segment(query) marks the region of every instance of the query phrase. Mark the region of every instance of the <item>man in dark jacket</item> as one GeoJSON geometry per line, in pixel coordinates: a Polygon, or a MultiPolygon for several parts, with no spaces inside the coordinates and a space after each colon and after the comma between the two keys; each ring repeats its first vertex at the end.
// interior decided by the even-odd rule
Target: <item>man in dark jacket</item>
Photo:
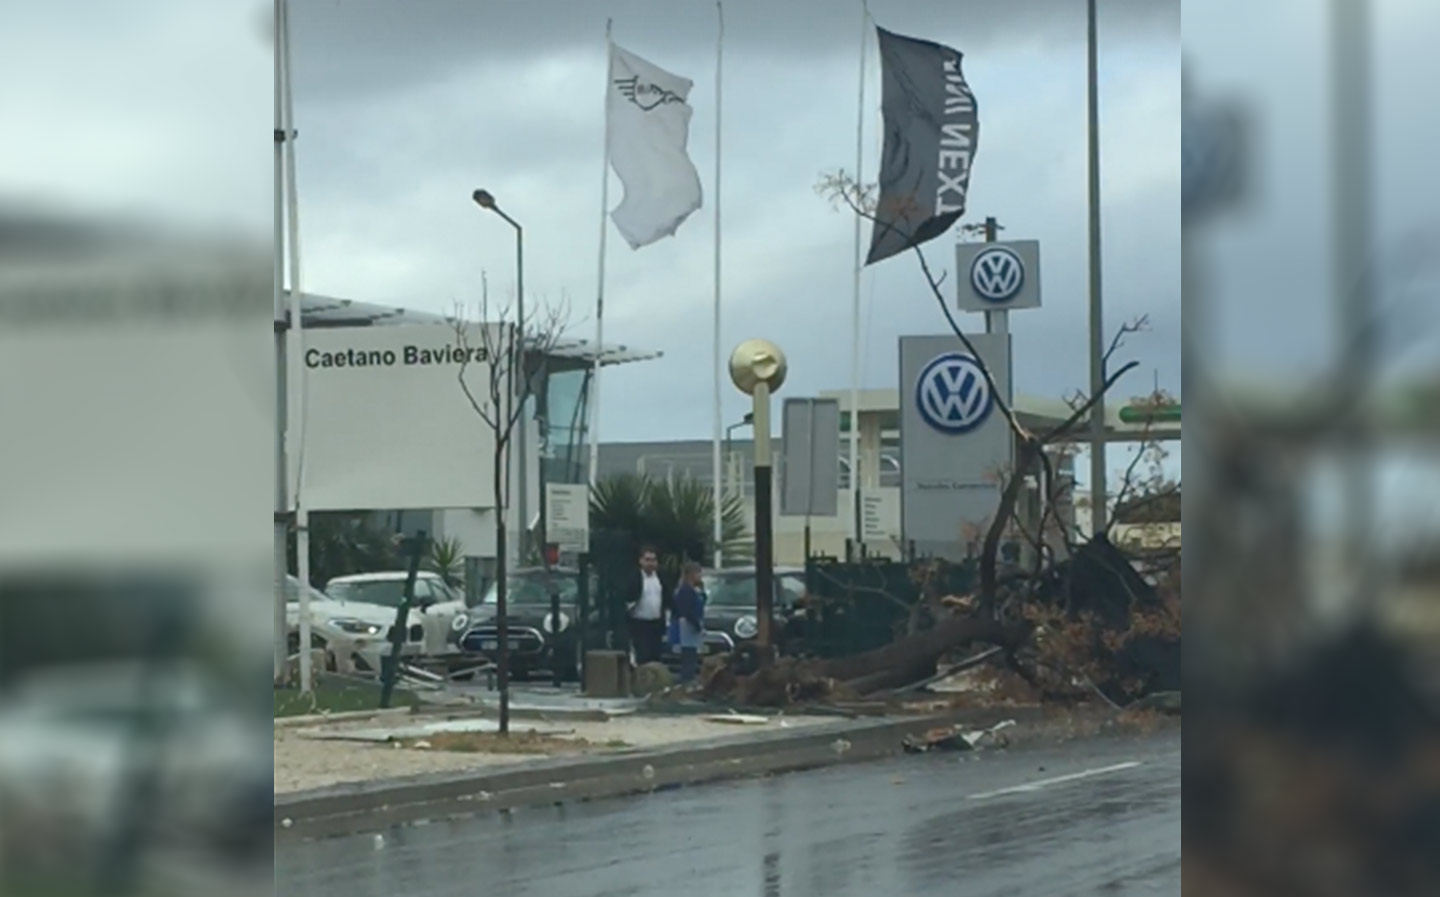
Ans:
{"type": "Polygon", "coordinates": [[[671,610],[672,598],[659,573],[657,552],[653,548],[645,547],[640,552],[638,569],[629,588],[628,619],[636,666],[661,661],[668,612],[671,610]]]}

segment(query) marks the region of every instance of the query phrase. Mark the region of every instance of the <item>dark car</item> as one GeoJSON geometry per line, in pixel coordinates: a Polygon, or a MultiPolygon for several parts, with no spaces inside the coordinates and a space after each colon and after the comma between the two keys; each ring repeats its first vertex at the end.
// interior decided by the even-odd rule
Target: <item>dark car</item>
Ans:
{"type": "MultiPolygon", "coordinates": [[[[562,679],[578,680],[582,654],[578,618],[579,572],[572,568],[553,567],[548,571],[543,568],[520,568],[507,575],[507,622],[511,676],[522,678],[542,670],[553,673],[555,664],[559,664],[562,679]],[[559,592],[561,613],[557,628],[551,618],[551,585],[559,592]]],[[[495,617],[497,606],[497,583],[492,583],[470,615],[475,621],[459,639],[460,649],[469,655],[477,655],[493,662],[498,661],[498,633],[495,617]]]]}
{"type": "MultiPolygon", "coordinates": [[[[705,613],[705,654],[728,653],[737,647],[754,641],[758,634],[758,622],[756,616],[756,572],[754,567],[738,567],[710,571],[705,574],[707,601],[705,613]]],[[[793,630],[791,620],[805,593],[805,570],[799,567],[777,567],[774,571],[775,594],[772,618],[772,639],[782,651],[793,630]]],[[[678,663],[678,658],[666,640],[667,663],[678,663]]]]}

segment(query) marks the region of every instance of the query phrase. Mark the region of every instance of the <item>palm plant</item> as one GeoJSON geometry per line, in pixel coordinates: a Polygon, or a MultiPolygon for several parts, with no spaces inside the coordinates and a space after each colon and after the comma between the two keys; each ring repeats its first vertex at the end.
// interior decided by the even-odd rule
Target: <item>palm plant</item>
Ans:
{"type": "Polygon", "coordinates": [[[439,575],[446,585],[455,589],[461,588],[464,582],[465,554],[462,542],[457,538],[449,538],[431,541],[426,561],[427,569],[439,575]]]}
{"type": "MultiPolygon", "coordinates": [[[[664,566],[677,566],[686,559],[708,561],[714,558],[713,518],[713,497],[709,486],[687,477],[670,480],[654,479],[640,474],[622,474],[599,480],[592,495],[590,513],[592,531],[622,534],[635,546],[648,545],[655,547],[664,566]]],[[[722,503],[721,549],[726,560],[747,560],[753,555],[753,548],[747,531],[745,506],[739,497],[727,496],[722,503]]]]}

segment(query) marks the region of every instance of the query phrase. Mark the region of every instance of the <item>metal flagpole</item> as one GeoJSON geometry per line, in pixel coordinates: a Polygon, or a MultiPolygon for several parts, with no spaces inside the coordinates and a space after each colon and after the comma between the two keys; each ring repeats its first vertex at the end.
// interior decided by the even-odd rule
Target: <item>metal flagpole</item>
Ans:
{"type": "Polygon", "coordinates": [[[598,273],[595,325],[595,341],[589,397],[589,485],[592,493],[597,485],[599,443],[598,424],[600,373],[603,342],[603,319],[606,252],[608,225],[608,188],[610,169],[610,141],[609,98],[613,55],[612,34],[613,20],[606,19],[606,43],[607,57],[605,82],[604,131],[598,273]]]}
{"type": "Polygon", "coordinates": [[[297,134],[294,124],[292,76],[293,72],[288,11],[288,0],[281,0],[280,34],[283,45],[283,123],[288,215],[290,343],[287,447],[297,458],[293,496],[297,552],[297,578],[299,582],[299,608],[300,688],[302,693],[309,693],[313,686],[310,641],[309,593],[309,549],[308,516],[303,493],[304,382],[303,355],[302,288],[299,239],[298,202],[294,145],[297,134]]]}
{"type": "Polygon", "coordinates": [[[274,676],[276,683],[282,682],[288,662],[288,643],[285,593],[288,568],[287,554],[288,484],[289,469],[284,439],[286,408],[286,306],[284,290],[284,167],[283,146],[285,135],[282,113],[283,50],[280,25],[282,0],[275,0],[272,33],[275,71],[274,80],[275,101],[274,108],[274,325],[276,380],[275,462],[276,466],[274,535],[275,594],[274,599],[274,676]]]}
{"type": "MultiPolygon", "coordinates": [[[[862,506],[860,479],[859,438],[859,401],[861,354],[861,276],[863,264],[862,251],[862,217],[856,214],[854,224],[854,257],[853,261],[851,375],[849,410],[849,477],[853,509],[854,539],[857,546],[863,541],[862,506]]],[[[868,6],[862,1],[862,35],[859,74],[859,86],[857,118],[855,179],[857,190],[862,182],[861,175],[863,160],[863,124],[865,116],[865,68],[866,52],[869,36],[869,19],[868,6]]]]}
{"type": "Polygon", "coordinates": [[[722,540],[722,506],[723,502],[721,441],[723,428],[722,413],[721,277],[721,114],[724,22],[722,1],[716,0],[718,22],[716,68],[716,102],[714,179],[715,183],[713,350],[713,421],[712,470],[714,565],[717,569],[723,565],[722,540]]]}
{"type": "Polygon", "coordinates": [[[1098,69],[1096,0],[1087,0],[1088,22],[1087,58],[1088,74],[1089,316],[1090,358],[1090,386],[1094,403],[1090,412],[1091,430],[1091,503],[1092,537],[1105,533],[1107,528],[1107,505],[1104,383],[1105,379],[1101,257],[1100,172],[1098,122],[1098,69]]]}

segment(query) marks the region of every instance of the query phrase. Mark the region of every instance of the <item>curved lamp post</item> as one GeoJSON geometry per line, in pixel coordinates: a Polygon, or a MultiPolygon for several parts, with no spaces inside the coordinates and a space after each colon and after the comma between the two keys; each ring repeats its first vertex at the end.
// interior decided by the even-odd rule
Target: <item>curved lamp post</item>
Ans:
{"type": "Polygon", "coordinates": [[[740,391],[752,397],[754,431],[755,541],[757,642],[761,648],[762,663],[771,659],[773,646],[772,617],[774,596],[773,575],[773,530],[772,487],[773,469],[771,448],[770,396],[783,385],[787,371],[786,356],[778,346],[764,339],[752,339],[741,343],[731,354],[729,368],[732,381],[740,391]]]}

